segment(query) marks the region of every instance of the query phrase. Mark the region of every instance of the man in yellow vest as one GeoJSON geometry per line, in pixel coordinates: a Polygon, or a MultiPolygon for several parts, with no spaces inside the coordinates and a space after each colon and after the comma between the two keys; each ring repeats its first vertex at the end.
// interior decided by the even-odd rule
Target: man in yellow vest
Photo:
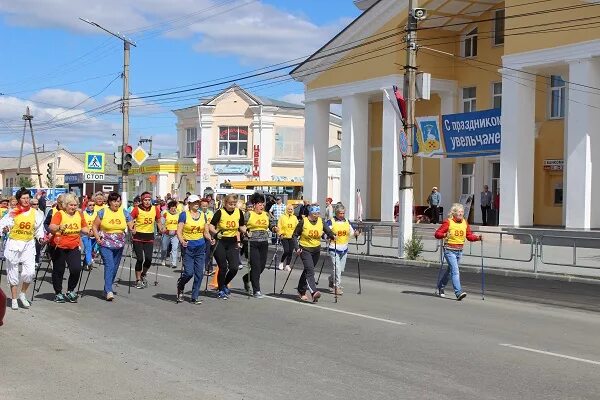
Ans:
{"type": "Polygon", "coordinates": [[[23,308],[29,308],[30,304],[26,296],[26,292],[35,274],[35,240],[41,241],[44,237],[43,216],[30,206],[31,191],[22,187],[16,194],[17,206],[10,210],[0,221],[0,231],[9,233],[4,252],[4,257],[8,261],[7,276],[12,295],[11,307],[14,311],[19,309],[18,299],[23,308]],[[18,286],[21,281],[21,291],[17,297],[18,286]],[[19,264],[22,264],[22,270],[19,278],[19,264]]]}
{"type": "Polygon", "coordinates": [[[445,297],[444,289],[449,279],[449,274],[451,276],[455,294],[458,301],[462,300],[467,294],[463,291],[460,283],[459,264],[462,254],[465,239],[472,242],[482,240],[482,236],[473,234],[468,223],[464,218],[464,205],[455,202],[452,206],[448,217],[436,231],[434,236],[438,239],[444,239],[444,256],[447,262],[447,268],[444,272],[439,274],[438,278],[436,294],[441,297],[445,297]]]}

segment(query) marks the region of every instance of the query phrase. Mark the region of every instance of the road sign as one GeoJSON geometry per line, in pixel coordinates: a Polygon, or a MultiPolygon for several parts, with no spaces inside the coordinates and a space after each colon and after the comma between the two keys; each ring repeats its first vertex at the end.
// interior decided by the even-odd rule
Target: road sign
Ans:
{"type": "Polygon", "coordinates": [[[105,175],[100,173],[85,173],[84,176],[84,180],[87,181],[104,181],[105,179],[105,175]]]}
{"type": "Polygon", "coordinates": [[[86,152],[85,155],[84,171],[90,173],[97,173],[102,174],[105,170],[105,153],[90,152],[86,152]]]}
{"type": "Polygon", "coordinates": [[[147,152],[140,146],[139,146],[132,152],[133,160],[140,166],[147,160],[149,156],[147,152]]]}

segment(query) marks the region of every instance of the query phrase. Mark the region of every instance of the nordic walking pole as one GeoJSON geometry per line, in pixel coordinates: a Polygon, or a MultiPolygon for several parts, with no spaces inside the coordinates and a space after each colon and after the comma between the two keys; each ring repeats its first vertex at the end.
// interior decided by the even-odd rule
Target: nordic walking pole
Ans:
{"type": "MultiPolygon", "coordinates": [[[[217,234],[215,237],[216,242],[211,252],[210,251],[209,261],[212,265],[212,261],[216,250],[219,244],[219,233],[217,233],[217,234]]],[[[205,295],[207,294],[209,278],[212,275],[208,275],[207,273],[207,277],[205,285],[205,295]]],[[[183,272],[183,260],[182,262],[182,274],[183,272]]]]}
{"type": "Polygon", "coordinates": [[[440,248],[440,269],[438,273],[438,278],[436,284],[436,289],[441,289],[438,287],[442,274],[443,274],[444,260],[443,250],[444,248],[442,240],[440,240],[441,245],[440,248]]]}
{"type": "Polygon", "coordinates": [[[281,296],[289,279],[294,268],[294,266],[296,262],[299,257],[299,254],[296,254],[296,257],[293,262],[291,266],[290,270],[282,288],[280,291],[279,295],[281,296]]]}
{"type": "Polygon", "coordinates": [[[484,266],[483,247],[483,242],[480,236],[481,248],[481,290],[482,300],[485,300],[485,281],[484,266]]]}
{"type": "MultiPolygon", "coordinates": [[[[274,296],[276,293],[277,270],[278,269],[276,265],[274,268],[274,272],[273,291],[274,296]]],[[[277,236],[276,246],[275,253],[271,262],[270,268],[274,261],[276,257],[280,243],[280,238],[281,237],[277,236]]],[[[280,261],[283,262],[283,260],[280,261]]]]}
{"type": "MultiPolygon", "coordinates": [[[[129,282],[128,289],[128,293],[129,295],[131,291],[132,281],[132,261],[133,255],[134,254],[130,253],[129,260],[129,282]]],[[[131,249],[133,245],[134,244],[131,244],[131,249]]]]}
{"type": "MultiPolygon", "coordinates": [[[[320,278],[324,267],[324,265],[326,258],[323,258],[322,263],[319,274],[316,280],[315,284],[318,285],[319,285],[320,278]]],[[[328,254],[329,252],[329,247],[328,249],[328,254]]]]}
{"type": "MultiPolygon", "coordinates": [[[[251,273],[252,269],[251,254],[251,244],[250,240],[251,232],[246,231],[248,232],[246,234],[248,238],[248,255],[247,264],[248,272],[247,274],[249,283],[251,286],[251,273]]],[[[247,293],[247,297],[249,300],[250,296],[250,290],[248,290],[247,293]]]]}
{"type": "Polygon", "coordinates": [[[120,269],[118,278],[114,284],[118,286],[121,281],[123,270],[124,269],[121,264],[124,264],[127,257],[127,249],[129,246],[129,250],[130,256],[132,251],[130,242],[129,244],[128,242],[125,247],[124,257],[123,261],[119,263],[118,269],[120,269]]]}
{"type": "MultiPolygon", "coordinates": [[[[156,268],[155,277],[154,286],[156,286],[159,284],[158,279],[158,273],[159,263],[156,263],[156,268]]],[[[158,247],[155,248],[161,249],[160,248],[161,245],[162,247],[162,235],[159,243],[160,243],[158,247]]],[[[155,258],[156,251],[153,251],[153,262],[156,257],[155,258]]]]}
{"type": "Polygon", "coordinates": [[[83,291],[82,291],[79,293],[80,297],[83,297],[83,293],[85,292],[87,285],[88,282],[91,274],[92,269],[90,269],[87,276],[84,284],[83,291]]]}
{"type": "Polygon", "coordinates": [[[361,282],[360,263],[360,254],[358,254],[359,250],[358,240],[358,236],[355,237],[356,242],[357,252],[357,262],[358,278],[359,290],[357,294],[360,295],[362,292],[361,282]]]}
{"type": "MultiPolygon", "coordinates": [[[[0,263],[0,282],[1,284],[3,268],[5,259],[3,256],[2,259],[0,263]]],[[[36,278],[34,280],[34,286],[37,279],[37,272],[39,269],[39,265],[38,268],[36,270],[36,278]]]]}
{"type": "Polygon", "coordinates": [[[334,241],[334,261],[333,265],[334,273],[334,302],[337,303],[338,301],[338,287],[339,283],[337,277],[337,260],[338,256],[337,249],[337,243],[338,242],[334,241]]]}

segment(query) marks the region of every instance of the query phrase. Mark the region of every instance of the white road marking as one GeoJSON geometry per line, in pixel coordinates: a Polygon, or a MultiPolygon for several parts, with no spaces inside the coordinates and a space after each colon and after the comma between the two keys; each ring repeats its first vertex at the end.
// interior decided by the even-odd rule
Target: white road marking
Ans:
{"type": "Polygon", "coordinates": [[[535,353],[547,355],[562,358],[580,362],[596,365],[600,365],[600,362],[571,356],[550,352],[535,349],[509,344],[500,344],[500,346],[507,347],[515,349],[527,351],[535,353]]]}
{"type": "Polygon", "coordinates": [[[317,305],[313,303],[305,303],[298,301],[287,299],[270,296],[265,296],[265,298],[300,305],[338,313],[353,316],[377,321],[401,326],[406,325],[406,323],[398,321],[382,318],[372,316],[364,314],[356,313],[317,305]]]}

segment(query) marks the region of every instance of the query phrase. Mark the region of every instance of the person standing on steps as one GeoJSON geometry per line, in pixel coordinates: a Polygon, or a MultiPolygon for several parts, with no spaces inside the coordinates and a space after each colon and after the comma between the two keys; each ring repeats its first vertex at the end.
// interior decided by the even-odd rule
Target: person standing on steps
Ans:
{"type": "Polygon", "coordinates": [[[469,225],[464,216],[464,206],[458,202],[452,205],[449,216],[436,231],[435,236],[436,239],[444,239],[444,257],[447,263],[447,269],[439,274],[437,283],[436,296],[445,297],[444,289],[448,282],[450,275],[453,283],[455,295],[458,301],[462,300],[467,294],[462,289],[460,281],[459,265],[462,255],[465,239],[472,242],[484,240],[482,236],[473,234],[469,225]]]}
{"type": "Polygon", "coordinates": [[[331,240],[336,240],[335,234],[325,225],[320,215],[321,211],[319,205],[312,205],[308,207],[309,216],[301,219],[295,228],[294,235],[296,253],[298,254],[302,261],[304,268],[297,286],[299,296],[302,301],[307,301],[309,300],[306,294],[307,289],[311,294],[313,302],[317,302],[321,295],[316,286],[314,269],[318,262],[321,248],[320,244],[320,240],[324,233],[331,240]]]}
{"type": "Polygon", "coordinates": [[[53,215],[49,228],[54,237],[55,248],[52,258],[53,267],[52,276],[53,287],[55,292],[55,302],[64,304],[66,300],[72,303],[76,303],[78,296],[75,290],[79,280],[81,272],[81,253],[80,249],[81,241],[81,234],[88,235],[88,227],[85,219],[82,213],[78,209],[79,202],[77,197],[73,193],[68,193],[62,199],[62,210],[53,215]],[[66,267],[69,267],[69,276],[67,289],[67,293],[63,295],[62,290],[63,278],[66,267]]]}
{"type": "Polygon", "coordinates": [[[35,275],[35,240],[42,241],[44,237],[43,219],[37,211],[30,207],[31,192],[23,187],[16,192],[17,205],[4,215],[0,222],[0,231],[9,234],[5,245],[4,256],[8,263],[7,270],[7,278],[11,292],[11,306],[12,310],[19,310],[19,300],[23,308],[29,308],[30,304],[26,296],[27,289],[35,275]],[[19,275],[19,264],[22,264],[22,270],[19,275]],[[17,294],[19,284],[21,284],[21,291],[17,294]]]}
{"type": "Polygon", "coordinates": [[[269,246],[269,233],[274,226],[269,214],[265,210],[265,197],[261,194],[255,193],[251,196],[250,201],[254,206],[252,211],[247,212],[245,216],[246,222],[246,229],[248,237],[250,271],[243,276],[244,287],[247,293],[250,293],[250,287],[251,285],[254,298],[263,298],[264,296],[261,291],[260,284],[260,277],[266,266],[268,248],[269,246]]]}
{"type": "Polygon", "coordinates": [[[431,223],[435,224],[439,223],[439,207],[441,203],[441,195],[437,187],[434,186],[430,194],[427,199],[427,202],[431,212],[431,223]]]}
{"type": "Polygon", "coordinates": [[[288,204],[286,208],[286,212],[281,216],[277,222],[276,232],[279,236],[283,250],[281,261],[277,267],[279,270],[283,270],[285,265],[285,271],[290,271],[291,267],[290,266],[294,249],[294,243],[293,236],[295,229],[298,224],[298,218],[294,213],[294,205],[288,204]]]}
{"type": "Polygon", "coordinates": [[[135,224],[135,233],[132,234],[133,249],[136,256],[135,272],[136,278],[136,289],[142,289],[148,286],[146,275],[152,264],[156,225],[158,228],[158,232],[164,231],[161,219],[160,210],[158,206],[152,205],[152,198],[150,192],[143,192],[140,197],[142,203],[131,211],[131,217],[135,224]]]}
{"type": "Polygon", "coordinates": [[[208,218],[200,209],[201,199],[196,195],[190,195],[188,198],[188,210],[182,212],[179,217],[177,229],[177,236],[181,245],[183,260],[182,267],[183,271],[177,282],[177,303],[182,302],[185,285],[194,277],[192,288],[191,299],[191,304],[201,304],[202,302],[199,297],[201,284],[203,278],[205,265],[206,245],[207,240],[212,241],[205,228],[208,223],[208,218]]]}
{"type": "Polygon", "coordinates": [[[216,237],[218,232],[221,237],[218,243],[215,244],[216,248],[214,254],[219,270],[217,275],[218,289],[218,298],[226,299],[230,296],[230,291],[228,285],[238,272],[240,260],[239,252],[241,247],[241,241],[238,240],[239,234],[245,234],[246,230],[244,216],[240,209],[236,207],[237,198],[234,194],[226,195],[223,201],[223,207],[216,211],[212,219],[207,227],[207,236],[216,237]]]}
{"type": "Polygon", "coordinates": [[[482,225],[487,226],[490,212],[492,204],[492,194],[489,190],[488,185],[484,185],[483,190],[480,195],[480,203],[482,215],[482,225]]]}

